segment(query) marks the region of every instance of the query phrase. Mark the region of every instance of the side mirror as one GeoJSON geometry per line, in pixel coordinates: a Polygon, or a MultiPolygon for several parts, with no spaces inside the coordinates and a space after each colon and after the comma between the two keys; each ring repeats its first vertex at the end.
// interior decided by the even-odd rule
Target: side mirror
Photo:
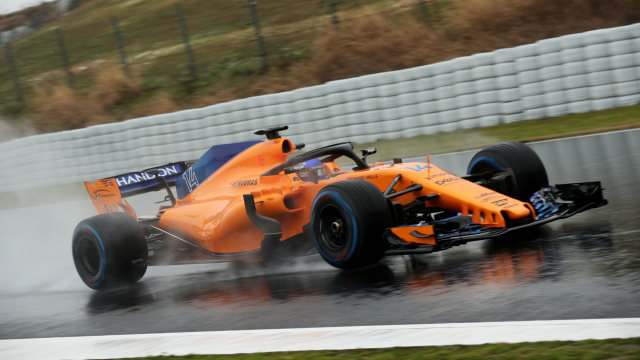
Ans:
{"type": "Polygon", "coordinates": [[[377,151],[378,150],[374,147],[369,147],[371,148],[363,149],[361,150],[362,156],[363,154],[362,160],[366,162],[366,158],[370,155],[375,154],[377,151]]]}

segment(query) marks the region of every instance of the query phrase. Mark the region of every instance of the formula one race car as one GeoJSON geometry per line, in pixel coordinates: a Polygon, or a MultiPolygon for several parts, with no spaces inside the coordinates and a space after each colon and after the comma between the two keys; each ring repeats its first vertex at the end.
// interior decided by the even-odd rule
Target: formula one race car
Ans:
{"type": "Polygon", "coordinates": [[[76,268],[84,283],[94,289],[105,289],[118,284],[135,282],[143,276],[148,265],[187,263],[210,259],[280,262],[289,257],[317,252],[331,265],[346,270],[374,264],[386,255],[432,253],[472,241],[497,237],[509,232],[546,223],[606,204],[599,181],[549,186],[545,169],[535,152],[522,143],[506,142],[491,146],[477,153],[470,162],[467,176],[458,177],[428,162],[401,162],[368,164],[365,157],[376,152],[374,147],[362,151],[362,157],[355,155],[351,143],[340,143],[286,158],[294,151],[305,146],[280,137],[279,132],[289,127],[283,126],[257,131],[256,135],[266,135],[268,141],[252,141],[213,146],[194,162],[180,162],[85,183],[99,215],[83,220],[74,231],[72,249],[76,268]],[[138,217],[125,197],[157,190],[166,190],[165,202],[154,216],[138,217]]]}

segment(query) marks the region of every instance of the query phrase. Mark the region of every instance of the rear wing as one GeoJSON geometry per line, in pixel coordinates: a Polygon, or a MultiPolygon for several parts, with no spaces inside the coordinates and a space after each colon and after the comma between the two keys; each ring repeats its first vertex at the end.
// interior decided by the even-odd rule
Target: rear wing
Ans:
{"type": "Polygon", "coordinates": [[[132,172],[111,177],[115,180],[121,194],[125,197],[163,189],[164,185],[158,177],[162,177],[170,185],[174,185],[176,180],[186,169],[191,164],[186,162],[176,162],[136,172],[132,172]],[[150,170],[158,170],[158,176],[152,174],[150,170]]]}
{"type": "Polygon", "coordinates": [[[101,179],[94,182],[85,182],[85,186],[99,215],[100,214],[122,211],[137,219],[136,213],[128,202],[122,198],[130,196],[165,189],[165,184],[170,186],[175,184],[176,179],[190,166],[192,162],[176,162],[136,172],[132,172],[114,176],[109,178],[101,179]]]}

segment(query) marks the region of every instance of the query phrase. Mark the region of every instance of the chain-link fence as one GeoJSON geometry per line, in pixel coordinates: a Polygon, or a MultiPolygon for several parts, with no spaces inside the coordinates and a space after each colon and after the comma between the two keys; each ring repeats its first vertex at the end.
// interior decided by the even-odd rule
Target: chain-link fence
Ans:
{"type": "Polygon", "coordinates": [[[331,0],[301,1],[291,0],[269,1],[253,0],[215,1],[186,1],[182,3],[151,5],[147,2],[140,2],[128,7],[108,7],[110,13],[96,14],[92,7],[84,6],[69,14],[62,25],[46,27],[28,37],[5,44],[0,69],[0,105],[19,105],[46,85],[65,84],[81,92],[87,90],[100,70],[119,65],[126,74],[136,73],[143,81],[143,89],[150,90],[167,86],[162,79],[169,79],[180,84],[214,83],[220,76],[259,73],[270,67],[286,65],[309,56],[314,39],[333,30],[339,30],[344,24],[367,16],[397,14],[421,18],[429,22],[429,9],[436,1],[417,0],[403,1],[331,0]]]}

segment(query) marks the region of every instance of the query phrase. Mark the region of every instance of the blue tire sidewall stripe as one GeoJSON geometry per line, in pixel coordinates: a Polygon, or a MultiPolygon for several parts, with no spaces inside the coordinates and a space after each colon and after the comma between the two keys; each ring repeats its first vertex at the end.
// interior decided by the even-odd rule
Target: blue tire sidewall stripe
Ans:
{"type": "MultiPolygon", "coordinates": [[[[355,217],[351,208],[341,196],[340,194],[334,191],[329,190],[327,191],[321,191],[313,202],[312,209],[315,209],[318,201],[328,196],[337,202],[345,211],[351,220],[353,229],[353,239],[351,246],[347,255],[341,259],[334,259],[325,254],[321,249],[319,245],[316,232],[312,230],[314,242],[318,251],[324,259],[334,264],[339,264],[349,260],[355,251],[358,240],[358,228],[355,217]]],[[[311,229],[314,229],[315,225],[313,223],[311,229]]]]}
{"type": "Polygon", "coordinates": [[[469,165],[467,170],[467,174],[470,174],[471,170],[480,162],[484,162],[490,166],[497,170],[502,170],[505,168],[497,162],[494,158],[486,156],[481,156],[476,159],[469,165]]]}
{"type": "MultiPolygon", "coordinates": [[[[101,250],[101,255],[100,268],[98,272],[98,275],[96,280],[90,283],[86,281],[84,282],[88,285],[92,287],[96,287],[100,285],[104,281],[105,275],[106,257],[104,245],[102,240],[98,233],[89,225],[83,225],[74,232],[74,240],[78,233],[82,230],[89,230],[94,235],[98,242],[100,246],[101,250]]],[[[84,276],[82,280],[85,280],[84,276]]]]}

